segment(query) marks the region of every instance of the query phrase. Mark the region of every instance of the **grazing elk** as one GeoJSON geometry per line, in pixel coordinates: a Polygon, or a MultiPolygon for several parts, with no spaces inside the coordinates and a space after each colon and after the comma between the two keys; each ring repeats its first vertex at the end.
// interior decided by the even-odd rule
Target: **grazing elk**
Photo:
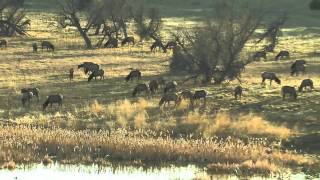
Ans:
{"type": "Polygon", "coordinates": [[[300,72],[301,73],[304,74],[306,72],[305,67],[306,61],[304,60],[298,60],[296,61],[292,64],[290,68],[291,68],[291,76],[295,75],[298,76],[300,72]]]}
{"type": "Polygon", "coordinates": [[[254,54],[253,59],[255,61],[257,61],[261,60],[262,57],[264,60],[267,60],[267,53],[264,51],[259,51],[254,54]]]}
{"type": "Polygon", "coordinates": [[[136,97],[136,95],[141,94],[143,92],[144,92],[148,95],[150,91],[149,92],[149,88],[147,84],[138,84],[134,89],[133,94],[132,92],[133,97],[136,97]]]}
{"type": "Polygon", "coordinates": [[[206,100],[207,92],[204,90],[198,90],[197,92],[196,90],[193,96],[193,99],[192,104],[194,104],[194,100],[195,101],[203,99],[204,101],[204,106],[206,104],[206,100]]]}
{"type": "Polygon", "coordinates": [[[48,41],[42,41],[41,44],[42,52],[45,47],[47,50],[47,51],[51,50],[52,51],[56,50],[55,49],[54,45],[50,42],[48,41]]]}
{"type": "Polygon", "coordinates": [[[241,86],[237,86],[234,90],[234,96],[237,101],[238,97],[241,101],[242,94],[243,92],[243,88],[241,86]]]}
{"type": "Polygon", "coordinates": [[[276,62],[277,61],[284,58],[290,58],[290,53],[287,51],[280,51],[275,58],[276,62]]]}
{"type": "Polygon", "coordinates": [[[181,99],[189,99],[191,103],[193,102],[193,98],[194,94],[189,90],[185,90],[181,92],[180,95],[181,99]]]}
{"type": "Polygon", "coordinates": [[[34,43],[32,44],[33,52],[37,52],[38,51],[38,47],[37,43],[34,43]]]}
{"type": "Polygon", "coordinates": [[[107,48],[118,48],[118,40],[115,38],[111,38],[105,43],[104,47],[107,48]]]}
{"type": "Polygon", "coordinates": [[[39,98],[40,92],[41,91],[37,88],[25,88],[21,89],[21,92],[22,94],[31,92],[33,97],[34,95],[36,97],[38,102],[40,101],[40,96],[39,98]]]}
{"type": "Polygon", "coordinates": [[[173,92],[175,92],[178,85],[176,81],[171,81],[167,83],[164,89],[164,93],[173,92]]]}
{"type": "Polygon", "coordinates": [[[0,47],[4,47],[2,46],[7,47],[7,41],[5,39],[1,39],[0,42],[0,47]]]}
{"type": "Polygon", "coordinates": [[[85,62],[83,63],[79,65],[78,64],[78,69],[82,68],[84,69],[84,73],[87,74],[90,72],[92,73],[93,71],[98,70],[99,70],[99,65],[91,62],[85,62]]]}
{"type": "Polygon", "coordinates": [[[264,84],[266,79],[270,80],[270,86],[271,86],[273,79],[277,84],[281,84],[281,80],[278,78],[274,72],[264,72],[261,74],[262,80],[262,84],[264,84]]]}
{"type": "Polygon", "coordinates": [[[64,95],[58,94],[54,95],[49,95],[43,105],[43,111],[45,111],[45,110],[50,103],[51,108],[53,104],[58,104],[61,108],[62,106],[64,97],[62,96],[64,95]]]}
{"type": "Polygon", "coordinates": [[[104,80],[104,70],[100,69],[98,70],[94,70],[90,75],[88,78],[88,82],[90,82],[94,77],[96,81],[97,76],[98,77],[100,77],[100,80],[104,80]]]}
{"type": "Polygon", "coordinates": [[[175,104],[175,106],[173,107],[175,107],[180,104],[182,99],[181,98],[181,97],[174,93],[169,93],[171,94],[167,94],[163,95],[164,96],[160,99],[159,106],[159,107],[163,106],[163,108],[166,104],[170,105],[170,102],[174,102],[175,104]]]}
{"type": "Polygon", "coordinates": [[[69,79],[71,82],[74,78],[74,70],[75,69],[71,68],[69,70],[69,79]]]}
{"type": "Polygon", "coordinates": [[[134,45],[135,44],[135,40],[134,37],[127,37],[123,39],[121,43],[121,46],[123,46],[127,44],[129,44],[130,46],[130,44],[134,45]]]}
{"type": "Polygon", "coordinates": [[[23,106],[27,105],[26,104],[27,102],[29,106],[31,101],[31,100],[33,96],[33,93],[31,92],[26,92],[22,93],[21,101],[23,106]]]}
{"type": "Polygon", "coordinates": [[[292,98],[296,100],[297,98],[297,93],[295,87],[287,86],[283,86],[281,90],[281,92],[283,100],[285,99],[286,95],[290,95],[292,98]]]}
{"type": "Polygon", "coordinates": [[[314,89],[314,84],[312,80],[310,79],[304,79],[301,83],[298,89],[299,92],[302,92],[304,88],[306,90],[308,87],[310,90],[314,89]]]}
{"type": "Polygon", "coordinates": [[[132,82],[134,78],[137,78],[139,82],[139,80],[140,80],[142,75],[140,71],[141,70],[136,69],[132,69],[134,70],[130,70],[132,71],[127,75],[125,79],[126,81],[127,82],[131,80],[132,82]]]}
{"type": "Polygon", "coordinates": [[[165,47],[161,41],[156,41],[151,45],[150,49],[152,53],[153,52],[157,49],[156,48],[162,49],[164,53],[166,52],[166,48],[165,47]]]}
{"type": "Polygon", "coordinates": [[[159,84],[157,80],[151,80],[149,83],[149,87],[152,94],[154,94],[158,91],[159,87],[159,84]]]}

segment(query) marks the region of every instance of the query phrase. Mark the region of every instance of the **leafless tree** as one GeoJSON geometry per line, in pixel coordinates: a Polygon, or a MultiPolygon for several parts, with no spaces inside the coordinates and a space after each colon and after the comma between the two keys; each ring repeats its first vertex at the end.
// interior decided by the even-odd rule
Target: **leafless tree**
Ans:
{"type": "MultiPolygon", "coordinates": [[[[189,66],[193,70],[188,72],[194,74],[189,78],[195,78],[199,76],[203,76],[203,83],[210,83],[214,80],[214,83],[219,84],[227,80],[240,79],[241,72],[247,64],[251,62],[250,60],[242,60],[241,54],[247,43],[251,40],[254,33],[262,21],[263,15],[259,10],[252,8],[247,4],[234,0],[217,0],[214,10],[214,16],[206,21],[206,22],[203,26],[199,26],[191,30],[182,31],[181,29],[178,33],[173,34],[182,50],[177,49],[175,53],[179,53],[185,63],[183,67],[189,66]]],[[[176,60],[174,55],[171,61],[170,69],[176,71],[179,66],[173,66],[176,60]]]]}
{"type": "Polygon", "coordinates": [[[265,52],[274,52],[274,50],[278,42],[278,37],[280,36],[281,32],[281,26],[283,26],[287,19],[287,18],[285,14],[280,18],[279,18],[271,23],[264,33],[261,36],[258,40],[257,43],[259,43],[264,40],[268,40],[267,41],[269,44],[264,48],[265,52]]]}
{"type": "Polygon", "coordinates": [[[59,6],[59,14],[58,21],[59,25],[63,28],[65,28],[69,26],[75,27],[85,42],[85,45],[87,49],[91,49],[92,45],[91,40],[88,35],[88,30],[92,27],[93,21],[89,20],[92,18],[92,13],[89,13],[95,11],[94,6],[83,6],[83,0],[57,0],[57,2],[59,6]],[[81,15],[82,16],[84,17],[83,21],[82,23],[82,19],[81,15]],[[83,26],[82,24],[87,24],[83,26]]]}
{"type": "Polygon", "coordinates": [[[30,24],[30,20],[25,18],[26,14],[23,8],[24,0],[1,0],[0,3],[0,36],[10,36],[8,37],[15,35],[24,35],[22,36],[28,35],[27,33],[27,29],[30,24]]]}
{"type": "Polygon", "coordinates": [[[160,34],[162,27],[162,19],[160,15],[159,10],[155,8],[150,8],[146,13],[146,10],[143,4],[144,3],[142,3],[135,7],[133,11],[133,15],[137,34],[140,36],[141,40],[148,39],[152,39],[159,44],[161,44],[164,48],[161,38],[160,34]]]}

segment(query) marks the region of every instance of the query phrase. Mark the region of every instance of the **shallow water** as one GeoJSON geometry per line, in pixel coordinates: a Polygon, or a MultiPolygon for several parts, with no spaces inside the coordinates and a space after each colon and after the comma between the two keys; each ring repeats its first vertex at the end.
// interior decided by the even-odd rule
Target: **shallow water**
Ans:
{"type": "MultiPolygon", "coordinates": [[[[156,179],[181,179],[185,180],[192,179],[239,179],[238,177],[230,175],[210,175],[205,172],[205,169],[198,168],[192,165],[181,167],[174,167],[176,166],[157,168],[148,168],[127,166],[107,167],[100,167],[96,165],[86,166],[88,165],[66,165],[54,164],[47,166],[41,164],[33,165],[21,166],[16,169],[12,171],[4,169],[0,170],[0,180],[52,180],[63,180],[65,179],[70,180],[74,179],[79,180],[88,180],[95,179],[93,180],[120,179],[136,179],[140,180],[149,179],[155,180],[156,179]]],[[[279,178],[282,179],[305,179],[308,177],[303,174],[296,174],[294,175],[289,175],[279,178]]],[[[272,177],[268,178],[258,177],[253,177],[244,179],[277,179],[280,177],[272,177]]]]}

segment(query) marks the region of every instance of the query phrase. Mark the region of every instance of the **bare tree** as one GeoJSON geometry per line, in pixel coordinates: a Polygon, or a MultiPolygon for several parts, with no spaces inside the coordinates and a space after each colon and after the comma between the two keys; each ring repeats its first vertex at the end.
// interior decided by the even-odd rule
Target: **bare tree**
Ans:
{"type": "Polygon", "coordinates": [[[157,45],[158,44],[163,50],[165,49],[161,39],[160,33],[162,28],[162,19],[160,15],[159,10],[155,8],[152,8],[146,13],[145,9],[142,3],[133,10],[133,15],[136,28],[136,32],[140,37],[141,40],[148,39],[153,39],[157,45]]]}
{"type": "MultiPolygon", "coordinates": [[[[261,23],[263,15],[257,10],[252,8],[247,4],[234,0],[218,0],[214,8],[215,16],[206,21],[206,23],[202,26],[197,27],[190,31],[184,31],[182,30],[178,33],[173,34],[181,48],[180,52],[174,52],[182,54],[185,62],[184,68],[188,62],[189,63],[188,67],[194,68],[188,72],[193,74],[192,78],[200,76],[204,77],[203,82],[208,83],[213,82],[219,84],[227,80],[240,79],[241,71],[246,64],[250,63],[250,60],[241,60],[241,54],[246,44],[251,40],[254,33],[261,23]]],[[[171,61],[170,69],[175,71],[178,69],[173,69],[176,60],[174,55],[171,61]]]]}
{"type": "Polygon", "coordinates": [[[24,35],[22,36],[27,35],[27,29],[30,24],[30,20],[25,18],[26,14],[23,8],[24,0],[3,0],[1,1],[0,2],[0,35],[3,36],[24,35]]]}
{"type": "Polygon", "coordinates": [[[59,12],[58,23],[62,26],[60,27],[65,28],[69,26],[75,27],[85,42],[85,45],[87,49],[92,49],[92,44],[90,39],[88,35],[88,30],[92,27],[93,21],[89,21],[92,17],[92,13],[89,13],[95,11],[94,6],[88,5],[82,5],[86,1],[80,0],[57,0],[58,3],[60,7],[59,12]],[[83,22],[81,22],[81,17],[80,19],[81,14],[84,18],[83,22]],[[85,26],[81,25],[83,24],[87,24],[85,26]]]}
{"type": "Polygon", "coordinates": [[[281,26],[283,26],[287,18],[285,13],[281,18],[279,18],[271,23],[264,33],[262,35],[258,40],[257,43],[259,43],[264,40],[268,40],[267,41],[269,44],[263,49],[267,52],[274,52],[274,50],[278,42],[278,37],[280,36],[281,32],[281,26]]]}

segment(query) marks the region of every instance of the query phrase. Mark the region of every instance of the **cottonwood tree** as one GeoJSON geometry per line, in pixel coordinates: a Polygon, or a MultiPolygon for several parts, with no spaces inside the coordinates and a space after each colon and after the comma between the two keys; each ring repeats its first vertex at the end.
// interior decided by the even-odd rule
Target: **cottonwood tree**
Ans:
{"type": "Polygon", "coordinates": [[[202,75],[204,84],[213,82],[219,84],[227,80],[240,79],[241,71],[245,65],[251,62],[250,60],[242,60],[241,55],[247,43],[251,40],[254,33],[262,21],[263,15],[259,10],[251,7],[242,1],[232,0],[216,0],[214,11],[215,15],[206,21],[203,25],[196,27],[191,30],[180,30],[180,32],[173,34],[177,41],[180,47],[175,49],[174,55],[171,61],[170,67],[172,71],[181,71],[181,67],[188,67],[187,71],[190,74],[194,74],[189,78],[195,78],[202,75]],[[183,62],[181,66],[174,64],[178,61],[183,62]],[[184,58],[181,60],[177,60],[176,57],[184,58]]]}
{"type": "Polygon", "coordinates": [[[26,14],[23,8],[24,2],[24,0],[1,0],[0,3],[0,36],[8,36],[8,37],[16,35],[23,35],[23,36],[27,35],[27,29],[30,24],[30,20],[26,18],[26,14]]]}
{"type": "Polygon", "coordinates": [[[57,21],[62,28],[65,28],[69,26],[75,27],[83,39],[85,43],[86,48],[89,49],[93,48],[92,45],[91,40],[88,35],[88,30],[92,27],[93,21],[89,20],[94,17],[92,12],[96,11],[95,7],[91,1],[77,0],[57,0],[57,2],[59,6],[59,13],[57,21]]]}

